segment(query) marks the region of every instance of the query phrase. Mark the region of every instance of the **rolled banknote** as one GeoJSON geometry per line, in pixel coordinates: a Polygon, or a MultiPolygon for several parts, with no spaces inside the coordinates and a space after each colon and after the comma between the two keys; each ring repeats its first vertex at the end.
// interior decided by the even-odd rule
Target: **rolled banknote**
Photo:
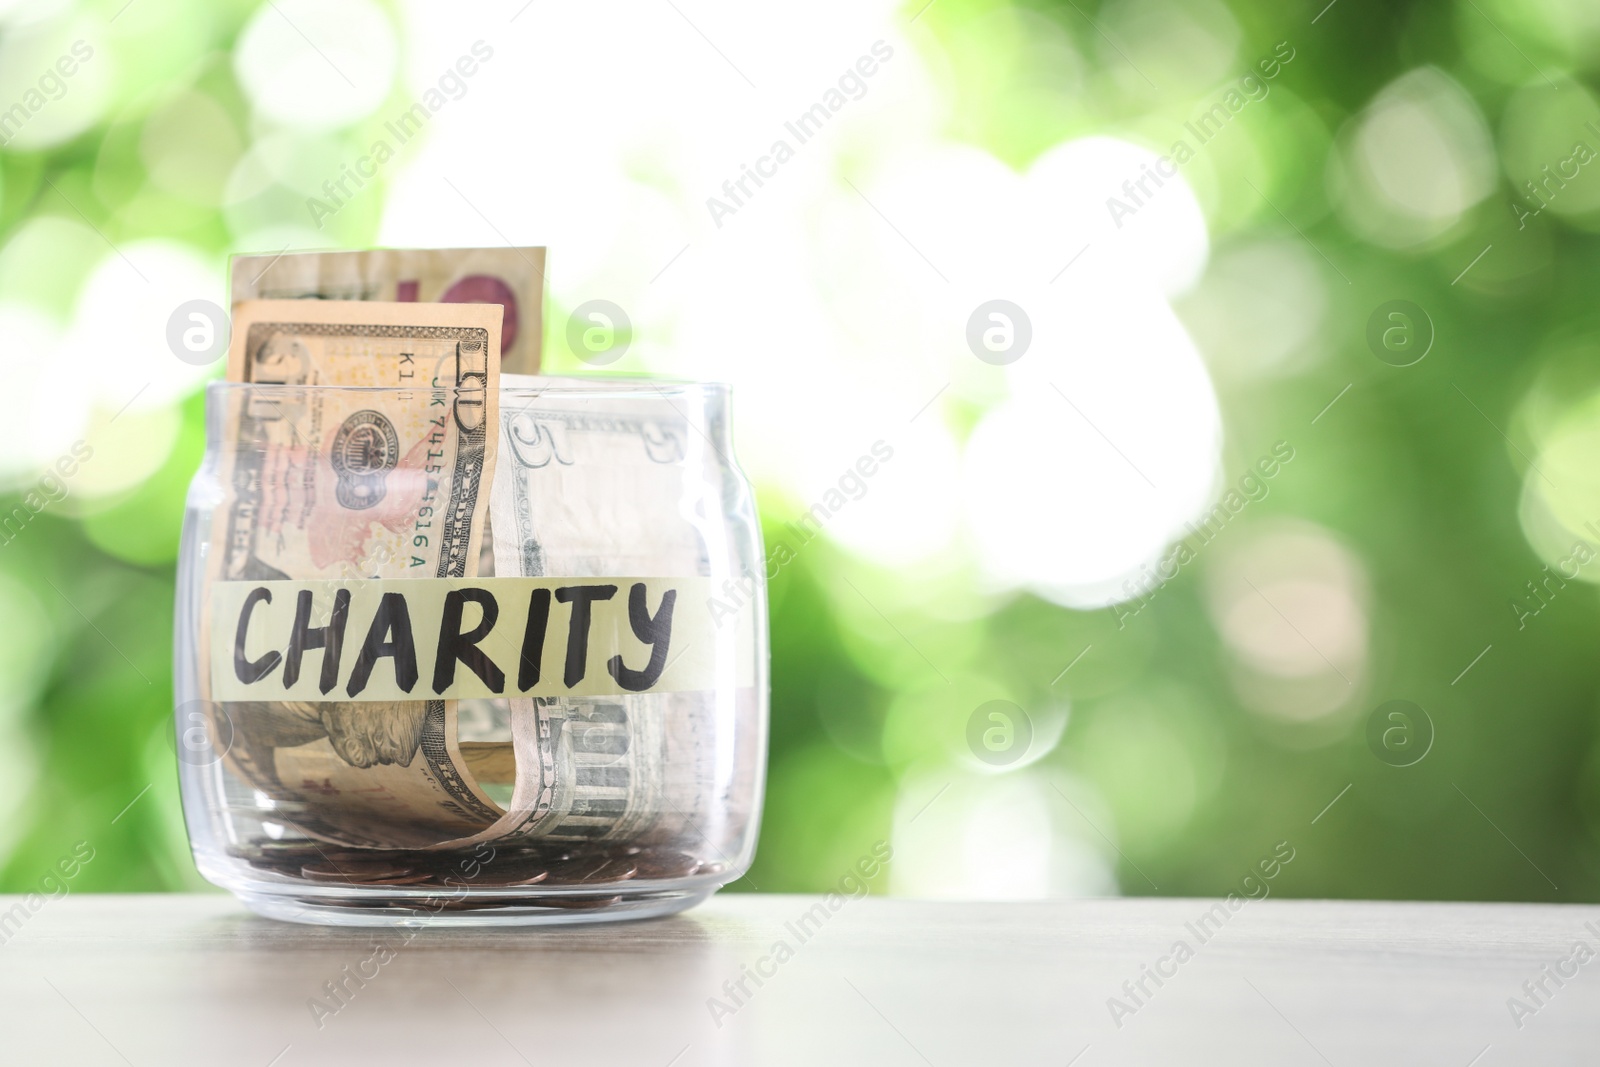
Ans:
{"type": "MultiPolygon", "coordinates": [[[[693,437],[689,422],[664,400],[575,398],[541,393],[542,379],[507,376],[501,448],[491,501],[497,576],[581,576],[629,573],[690,576],[710,574],[708,544],[718,536],[719,509],[698,510],[685,496],[684,468],[703,439],[693,437]]],[[[572,844],[679,839],[696,848],[714,804],[717,693],[692,691],[604,698],[510,698],[510,729],[518,771],[506,816],[479,836],[483,839],[537,839],[572,844]]]]}
{"type": "Polygon", "coordinates": [[[231,266],[231,298],[234,303],[254,299],[319,299],[437,303],[481,303],[503,306],[501,367],[507,372],[534,374],[539,370],[542,345],[546,250],[540,247],[429,249],[300,252],[234,256],[231,266]]]}
{"type": "MultiPolygon", "coordinates": [[[[290,300],[244,302],[236,306],[229,358],[230,380],[292,387],[268,392],[241,391],[229,398],[219,476],[225,494],[214,514],[212,581],[471,576],[475,573],[498,440],[500,309],[484,305],[290,300]],[[369,393],[325,386],[383,386],[388,391],[369,393]]],[[[457,741],[454,701],[421,700],[388,704],[266,702],[223,706],[239,739],[227,756],[231,766],[309,832],[338,842],[371,847],[417,847],[475,834],[502,814],[466,769],[457,741]]]]}

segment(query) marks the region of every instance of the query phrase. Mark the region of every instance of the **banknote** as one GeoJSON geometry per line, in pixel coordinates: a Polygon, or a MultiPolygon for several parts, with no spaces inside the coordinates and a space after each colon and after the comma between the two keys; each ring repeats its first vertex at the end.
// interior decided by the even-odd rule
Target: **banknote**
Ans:
{"type": "MultiPolygon", "coordinates": [[[[229,355],[229,379],[286,388],[228,395],[219,475],[225,496],[214,512],[212,576],[213,581],[473,576],[476,570],[497,451],[500,311],[486,305],[284,300],[237,304],[229,355]],[[380,394],[337,386],[386,387],[380,394]]],[[[455,701],[423,700],[390,704],[264,702],[223,706],[236,731],[229,764],[304,830],[330,840],[369,847],[421,847],[477,833],[503,813],[476,782],[458,746],[455,701]]]]}
{"type": "Polygon", "coordinates": [[[539,370],[542,345],[546,250],[540,247],[430,249],[300,252],[234,256],[231,266],[231,298],[234,303],[252,299],[301,299],[495,304],[504,307],[501,359],[504,372],[535,374],[539,370]]]}
{"type": "MultiPolygon", "coordinates": [[[[710,574],[709,547],[720,531],[721,511],[715,507],[698,513],[685,495],[684,467],[694,446],[688,421],[661,400],[596,400],[540,393],[546,380],[508,375],[502,414],[502,446],[490,501],[497,576],[588,576],[630,572],[685,576],[710,574]]],[[[505,816],[481,835],[481,839],[533,839],[577,845],[589,842],[667,840],[698,834],[716,781],[715,693],[691,692],[602,698],[510,698],[509,725],[518,773],[505,816]]]]}

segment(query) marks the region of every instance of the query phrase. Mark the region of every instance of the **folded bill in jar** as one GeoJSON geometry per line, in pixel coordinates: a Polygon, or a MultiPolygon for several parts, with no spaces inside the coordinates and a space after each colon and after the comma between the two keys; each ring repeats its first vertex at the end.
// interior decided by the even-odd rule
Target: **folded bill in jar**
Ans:
{"type": "MultiPolygon", "coordinates": [[[[710,574],[709,550],[717,525],[698,519],[696,505],[684,499],[684,468],[695,454],[697,439],[682,412],[656,398],[574,401],[540,395],[502,410],[501,461],[496,468],[491,514],[499,533],[493,546],[498,576],[593,575],[624,572],[688,576],[710,574]]],[[[706,784],[717,780],[715,735],[719,716],[729,714],[708,690],[592,698],[510,695],[508,700],[517,774],[505,816],[480,839],[580,843],[653,837],[695,849],[708,841],[715,810],[706,784]]],[[[726,639],[712,617],[711,632],[688,636],[673,655],[700,653],[726,639]]],[[[537,390],[537,378],[518,382],[537,390]]]]}
{"type": "Polygon", "coordinates": [[[354,251],[287,252],[277,254],[234,256],[231,265],[231,298],[234,304],[253,299],[303,299],[440,303],[477,303],[503,306],[501,366],[504,372],[534,374],[539,370],[542,345],[546,250],[540,247],[444,249],[389,249],[354,251]]]}
{"type": "MultiPolygon", "coordinates": [[[[231,380],[287,388],[230,394],[224,414],[221,480],[225,493],[214,514],[212,582],[416,577],[459,578],[475,576],[498,440],[500,309],[487,305],[285,300],[242,302],[236,306],[228,367],[231,380]],[[386,387],[380,392],[325,387],[386,387]]],[[[456,701],[432,699],[361,705],[298,701],[252,701],[219,705],[235,727],[229,765],[304,830],[330,840],[371,847],[414,847],[475,833],[502,814],[467,771],[457,740],[456,701]]]]}

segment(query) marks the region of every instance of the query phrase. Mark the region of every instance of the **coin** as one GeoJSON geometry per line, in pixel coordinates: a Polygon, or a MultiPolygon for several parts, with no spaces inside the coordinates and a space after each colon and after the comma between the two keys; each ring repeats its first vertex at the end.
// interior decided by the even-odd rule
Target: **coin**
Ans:
{"type": "Polygon", "coordinates": [[[641,854],[636,861],[640,878],[673,878],[687,876],[693,873],[700,864],[699,858],[689,853],[665,847],[652,847],[641,854]]]}
{"type": "Polygon", "coordinates": [[[567,861],[548,864],[551,884],[565,884],[580,885],[621,881],[633,877],[636,872],[636,865],[625,857],[615,857],[599,851],[590,851],[572,855],[567,861]]]}
{"type": "Polygon", "coordinates": [[[606,883],[626,880],[634,877],[637,872],[637,866],[625,859],[602,858],[599,863],[575,863],[572,870],[566,873],[565,881],[584,883],[606,883]]]}
{"type": "Polygon", "coordinates": [[[387,885],[408,885],[424,883],[433,880],[434,875],[426,872],[407,873],[403,876],[385,877],[365,877],[361,879],[362,884],[387,885]]]}
{"type": "Polygon", "coordinates": [[[293,854],[312,853],[318,851],[317,847],[314,843],[303,840],[278,840],[269,839],[255,842],[253,848],[263,854],[293,854]]]}
{"type": "MultiPolygon", "coordinates": [[[[331,859],[309,862],[301,865],[301,874],[308,879],[321,882],[402,884],[397,880],[406,879],[415,874],[413,868],[382,860],[353,860],[346,858],[337,862],[331,859]]],[[[425,880],[426,874],[417,880],[425,880]]]]}

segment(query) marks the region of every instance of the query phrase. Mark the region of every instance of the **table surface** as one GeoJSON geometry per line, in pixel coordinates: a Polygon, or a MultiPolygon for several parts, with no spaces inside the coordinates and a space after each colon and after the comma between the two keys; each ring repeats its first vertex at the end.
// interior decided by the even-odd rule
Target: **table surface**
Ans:
{"type": "Polygon", "coordinates": [[[1599,1062],[1600,907],[1249,900],[1233,911],[1218,901],[1169,899],[1090,900],[1003,904],[833,898],[725,894],[680,917],[586,927],[406,930],[307,927],[259,919],[222,895],[68,896],[28,911],[22,897],[0,897],[0,915],[24,913],[0,932],[0,1059],[9,1064],[462,1064],[621,1064],[649,1067],[755,1063],[927,1065],[986,1064],[1434,1064],[1452,1067],[1599,1062]]]}

